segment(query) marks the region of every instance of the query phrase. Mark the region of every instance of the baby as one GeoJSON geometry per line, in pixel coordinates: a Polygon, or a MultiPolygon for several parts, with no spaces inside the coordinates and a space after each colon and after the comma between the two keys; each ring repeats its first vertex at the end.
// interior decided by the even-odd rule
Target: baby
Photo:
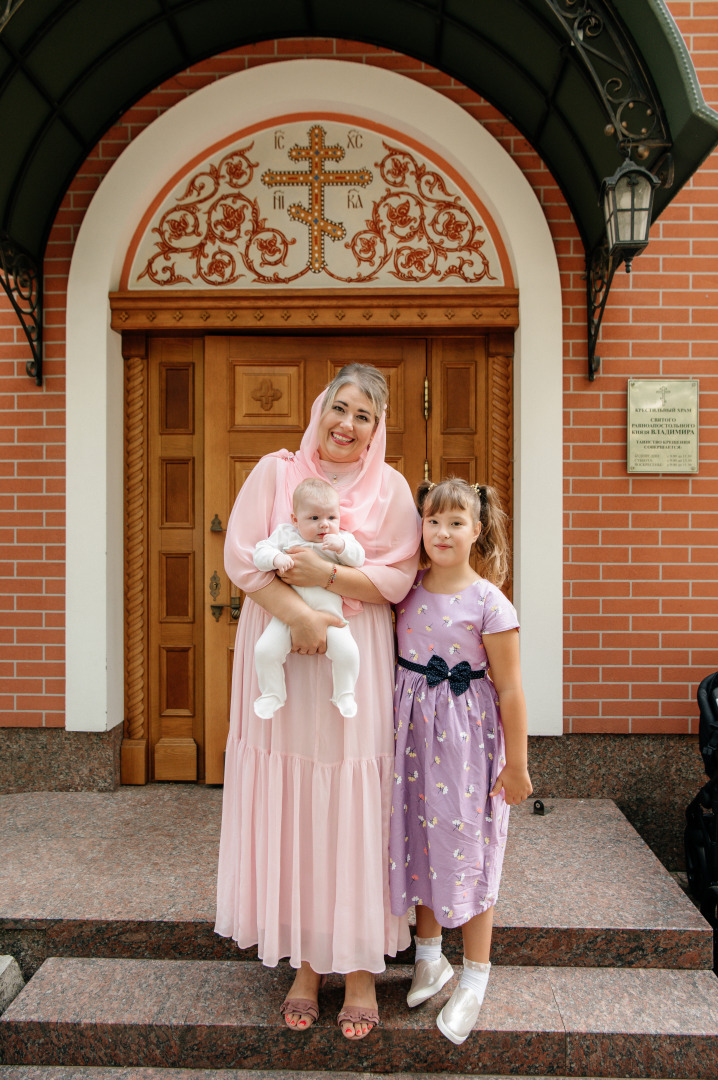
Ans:
{"type": "MultiPolygon", "coordinates": [[[[293,493],[293,511],[290,523],[279,525],[268,539],[259,542],[254,549],[253,560],[258,569],[268,571],[274,569],[281,573],[294,566],[294,561],[285,549],[299,546],[310,547],[330,562],[355,567],[361,566],[365,558],[364,550],[350,533],[339,531],[339,498],[335,489],[323,480],[310,478],[299,484],[293,493]]],[[[261,695],[254,703],[255,713],[262,718],[270,718],[286,701],[284,662],[291,649],[290,627],[274,616],[258,641],[255,650],[255,663],[261,695]]],[[[357,708],[354,692],[359,668],[359,650],[347,624],[342,627],[328,626],[326,654],[332,662],[333,682],[332,702],[345,718],[356,716],[357,708]]],[[[311,608],[342,617],[342,597],[319,586],[306,587],[292,586],[311,608]]]]}

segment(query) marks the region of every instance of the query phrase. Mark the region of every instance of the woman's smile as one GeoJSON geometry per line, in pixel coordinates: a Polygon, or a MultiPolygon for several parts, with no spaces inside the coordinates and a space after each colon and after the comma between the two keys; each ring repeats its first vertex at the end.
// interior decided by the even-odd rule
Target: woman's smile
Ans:
{"type": "Polygon", "coordinates": [[[320,419],[318,431],[318,449],[320,458],[332,462],[356,462],[369,444],[376,425],[376,419],[370,399],[358,387],[348,383],[339,389],[332,404],[320,419]]]}

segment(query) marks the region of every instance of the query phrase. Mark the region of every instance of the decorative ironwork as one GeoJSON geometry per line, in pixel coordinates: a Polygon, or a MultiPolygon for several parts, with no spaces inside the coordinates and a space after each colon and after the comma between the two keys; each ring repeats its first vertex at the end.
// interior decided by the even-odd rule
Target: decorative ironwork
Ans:
{"type": "MultiPolygon", "coordinates": [[[[628,162],[632,154],[643,163],[653,154],[656,180],[668,188],[673,184],[672,145],[667,120],[660,102],[627,36],[604,0],[543,0],[563,26],[593,83],[605,113],[604,135],[616,138],[618,149],[628,162]]],[[[600,358],[595,352],[601,322],[614,273],[625,257],[618,252],[611,254],[604,232],[604,240],[587,256],[588,332],[588,379],[593,382],[600,367],[600,358]]]]}
{"type": "Polygon", "coordinates": [[[20,7],[25,0],[5,0],[5,3],[0,6],[0,31],[1,33],[5,26],[20,7]]]}
{"type": "Polygon", "coordinates": [[[544,0],[566,30],[595,86],[607,116],[605,134],[616,137],[620,149],[625,153],[635,146],[639,159],[644,160],[653,148],[668,149],[671,145],[667,121],[660,103],[626,36],[603,0],[544,0]]]}
{"type": "Polygon", "coordinates": [[[587,257],[588,345],[588,379],[593,382],[600,367],[600,357],[596,355],[596,347],[601,323],[608,295],[613,277],[622,260],[620,255],[611,255],[606,240],[587,257]]]}
{"type": "Polygon", "coordinates": [[[42,385],[42,289],[40,269],[32,256],[9,237],[3,234],[0,238],[0,281],[21,323],[32,352],[32,358],[26,362],[26,372],[38,385],[42,385]]]}

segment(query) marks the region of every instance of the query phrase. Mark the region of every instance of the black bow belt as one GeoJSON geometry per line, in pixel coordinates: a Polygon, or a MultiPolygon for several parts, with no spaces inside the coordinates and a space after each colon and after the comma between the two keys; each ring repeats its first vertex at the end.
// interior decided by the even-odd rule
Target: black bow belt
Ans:
{"type": "Polygon", "coordinates": [[[442,657],[436,655],[431,657],[428,666],[420,665],[399,657],[396,662],[404,668],[425,675],[428,685],[433,686],[448,679],[451,691],[457,696],[465,693],[473,679],[483,679],[486,675],[485,669],[477,670],[472,670],[469,663],[465,661],[460,662],[450,669],[447,663],[442,657]]]}

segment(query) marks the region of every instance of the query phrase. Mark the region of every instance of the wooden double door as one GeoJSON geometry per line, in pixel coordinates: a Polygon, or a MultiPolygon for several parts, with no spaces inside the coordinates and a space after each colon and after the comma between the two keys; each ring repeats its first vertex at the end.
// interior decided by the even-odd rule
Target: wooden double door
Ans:
{"type": "Polygon", "coordinates": [[[435,479],[449,473],[496,485],[510,511],[512,492],[512,333],[499,331],[464,337],[256,337],[252,336],[158,337],[150,340],[147,357],[145,626],[147,779],[222,783],[229,712],[229,689],[240,595],[223,570],[224,531],[237,492],[261,455],[280,448],[298,449],[314,399],[341,366],[351,361],[370,362],[382,370],[391,389],[387,420],[387,461],[405,475],[413,489],[425,475],[435,479]]]}

